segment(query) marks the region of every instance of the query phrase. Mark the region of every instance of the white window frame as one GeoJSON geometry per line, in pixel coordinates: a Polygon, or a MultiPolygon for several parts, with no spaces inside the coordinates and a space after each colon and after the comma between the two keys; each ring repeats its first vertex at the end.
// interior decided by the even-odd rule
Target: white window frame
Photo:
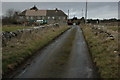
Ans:
{"type": "Polygon", "coordinates": [[[50,16],[48,16],[48,19],[50,19],[50,16]]]}
{"type": "Polygon", "coordinates": [[[54,15],[52,18],[53,19],[55,19],[54,15]]]}

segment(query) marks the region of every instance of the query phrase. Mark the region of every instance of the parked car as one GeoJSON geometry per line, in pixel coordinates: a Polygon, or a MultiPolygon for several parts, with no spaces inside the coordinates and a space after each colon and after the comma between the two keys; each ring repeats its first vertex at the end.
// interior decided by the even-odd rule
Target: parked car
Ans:
{"type": "Polygon", "coordinates": [[[36,20],[36,23],[43,24],[47,24],[47,20],[36,20]]]}

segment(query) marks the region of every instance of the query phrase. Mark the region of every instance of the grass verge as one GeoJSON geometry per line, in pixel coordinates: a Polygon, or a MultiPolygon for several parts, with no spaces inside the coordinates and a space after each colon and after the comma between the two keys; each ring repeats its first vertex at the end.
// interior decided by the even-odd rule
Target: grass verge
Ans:
{"type": "Polygon", "coordinates": [[[98,71],[100,74],[101,78],[116,78],[120,77],[118,75],[118,68],[119,70],[118,65],[119,64],[118,61],[118,40],[116,37],[113,41],[113,38],[112,40],[108,37],[107,36],[105,33],[100,33],[96,35],[97,30],[95,33],[95,29],[94,31],[91,27],[94,25],[81,25],[81,27],[83,31],[85,38],[87,41],[90,51],[90,52],[92,55],[93,60],[97,67],[98,67],[98,71]]]}

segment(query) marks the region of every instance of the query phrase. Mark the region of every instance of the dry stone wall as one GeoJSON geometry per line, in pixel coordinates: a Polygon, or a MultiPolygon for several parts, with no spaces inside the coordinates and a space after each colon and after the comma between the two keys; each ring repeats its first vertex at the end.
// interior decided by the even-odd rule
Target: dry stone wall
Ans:
{"type": "Polygon", "coordinates": [[[20,37],[24,34],[22,33],[29,34],[29,36],[32,32],[36,32],[36,33],[47,28],[50,28],[59,27],[59,24],[57,23],[53,24],[51,24],[43,26],[39,26],[28,29],[17,30],[12,32],[7,32],[9,31],[5,32],[2,32],[2,46],[6,46],[7,42],[14,38],[22,38],[20,37]]]}

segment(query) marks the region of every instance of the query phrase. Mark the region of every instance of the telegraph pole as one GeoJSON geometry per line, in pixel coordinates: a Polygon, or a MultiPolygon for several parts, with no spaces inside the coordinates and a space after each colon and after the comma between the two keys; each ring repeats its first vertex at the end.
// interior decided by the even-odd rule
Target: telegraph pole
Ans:
{"type": "Polygon", "coordinates": [[[68,10],[68,20],[69,18],[69,8],[68,10]]]}
{"type": "Polygon", "coordinates": [[[83,8],[82,10],[82,18],[83,16],[83,8]]]}
{"type": "Polygon", "coordinates": [[[87,0],[86,1],[86,5],[85,16],[85,25],[87,22],[87,0]]]}

